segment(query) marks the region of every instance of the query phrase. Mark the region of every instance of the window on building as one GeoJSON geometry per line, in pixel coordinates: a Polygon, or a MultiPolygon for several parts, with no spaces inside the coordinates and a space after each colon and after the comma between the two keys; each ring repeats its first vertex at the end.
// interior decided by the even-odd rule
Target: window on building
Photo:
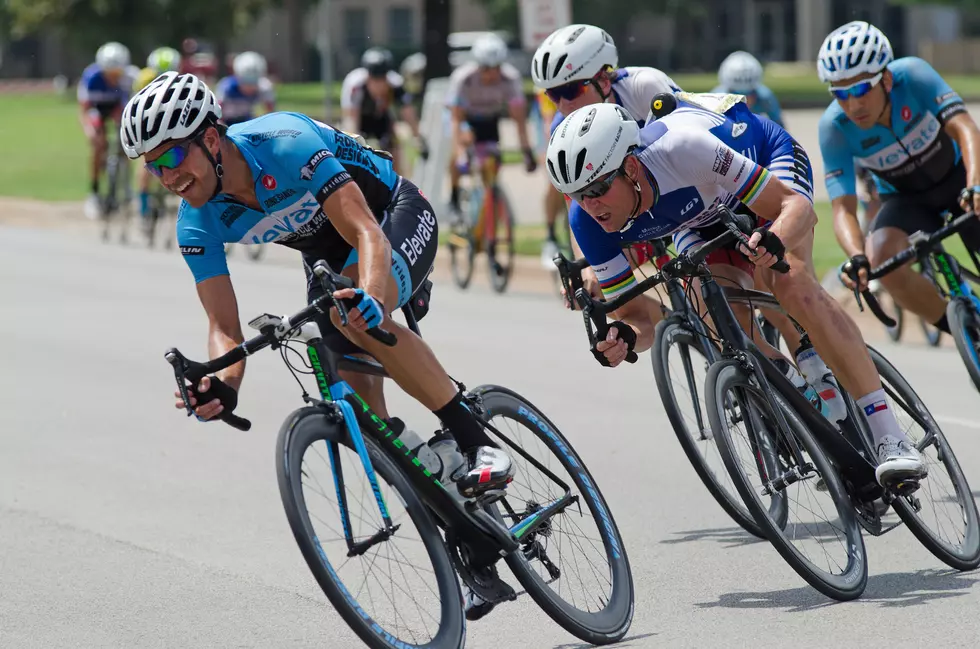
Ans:
{"type": "Polygon", "coordinates": [[[391,47],[395,48],[410,47],[415,45],[415,37],[414,12],[411,7],[403,6],[389,7],[388,14],[388,42],[391,47]]]}
{"type": "Polygon", "coordinates": [[[363,8],[348,8],[344,10],[343,20],[345,35],[345,44],[348,51],[352,54],[358,57],[369,47],[369,17],[368,10],[363,8]]]}

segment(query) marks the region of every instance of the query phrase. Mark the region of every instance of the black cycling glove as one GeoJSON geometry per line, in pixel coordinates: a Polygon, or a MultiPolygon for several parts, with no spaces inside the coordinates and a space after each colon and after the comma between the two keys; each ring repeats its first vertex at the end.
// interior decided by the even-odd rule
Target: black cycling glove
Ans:
{"type": "MultiPolygon", "coordinates": [[[[628,352],[632,352],[636,343],[636,332],[628,325],[621,321],[615,321],[609,324],[609,328],[613,328],[617,330],[618,338],[626,343],[628,352]]],[[[598,342],[605,340],[608,330],[599,333],[603,334],[597,337],[597,342],[591,349],[594,356],[599,363],[605,367],[609,367],[610,364],[604,353],[597,350],[598,342]]]]}
{"type": "Polygon", "coordinates": [[[841,272],[851,278],[855,283],[859,281],[858,274],[862,268],[870,273],[870,264],[868,258],[863,253],[852,257],[841,266],[841,272]]]}
{"type": "Polygon", "coordinates": [[[210,386],[207,391],[200,393],[196,390],[196,386],[188,387],[188,392],[195,397],[198,406],[208,403],[216,399],[221,403],[224,408],[224,412],[232,412],[237,406],[238,394],[236,390],[224,382],[215,375],[210,375],[210,386]]]}
{"type": "Polygon", "coordinates": [[[786,250],[784,244],[776,235],[766,228],[758,227],[751,232],[754,233],[759,233],[763,235],[757,247],[764,247],[768,253],[780,260],[784,259],[786,250]]]}

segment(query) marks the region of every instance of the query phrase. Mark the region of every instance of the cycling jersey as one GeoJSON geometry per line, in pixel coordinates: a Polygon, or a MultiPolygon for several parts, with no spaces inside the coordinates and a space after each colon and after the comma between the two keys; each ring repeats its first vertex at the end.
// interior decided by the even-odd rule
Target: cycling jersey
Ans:
{"type": "Polygon", "coordinates": [[[341,108],[345,110],[357,109],[359,113],[359,132],[368,137],[373,137],[383,140],[389,139],[393,131],[395,122],[391,110],[396,106],[401,107],[411,105],[412,97],[405,91],[403,78],[396,71],[389,71],[386,76],[389,89],[388,96],[380,103],[367,91],[368,70],[362,67],[352,70],[344,79],[341,91],[341,108]]]}
{"type": "Polygon", "coordinates": [[[819,123],[820,146],[826,172],[826,185],[831,199],[856,194],[854,160],[874,174],[880,194],[918,194],[939,185],[956,171],[961,162],[961,153],[958,146],[942,128],[953,116],[967,111],[963,100],[926,61],[916,57],[905,57],[894,61],[887,66],[893,77],[893,85],[890,95],[891,127],[876,124],[870,129],[862,129],[850,121],[836,100],[828,107],[819,123]]]}
{"type": "Polygon", "coordinates": [[[447,107],[461,107],[466,121],[474,133],[475,142],[499,142],[498,120],[506,114],[510,106],[523,106],[526,102],[521,75],[512,65],[505,63],[500,66],[500,79],[494,84],[484,84],[480,77],[480,68],[474,61],[462,65],[451,73],[446,100],[447,107]]]}
{"type": "MultiPolygon", "coordinates": [[[[781,126],[783,126],[780,104],[773,91],[761,83],[752,94],[754,101],[750,106],[751,110],[755,113],[767,117],[781,126]]],[[[711,93],[731,93],[732,91],[720,85],[711,90],[711,93]]]]}
{"type": "Polygon", "coordinates": [[[640,215],[619,232],[608,233],[579,205],[573,201],[569,214],[569,222],[575,238],[596,274],[604,295],[609,299],[625,291],[637,280],[621,247],[674,234],[674,246],[679,254],[701,241],[695,229],[717,222],[718,205],[738,208],[740,204],[750,207],[774,175],[812,202],[812,178],[806,153],[783,129],[770,120],[753,114],[739,95],[683,95],[672,113],[647,124],[641,130],[641,146],[634,152],[643,165],[657,197],[653,207],[640,215]],[[691,103],[696,97],[703,105],[691,103]]]}
{"type": "Polygon", "coordinates": [[[229,76],[220,80],[215,89],[215,93],[222,109],[222,121],[230,125],[253,119],[255,106],[260,103],[270,106],[275,104],[275,96],[272,82],[264,77],[259,79],[256,92],[247,95],[243,90],[240,81],[234,76],[229,76]]]}
{"type": "Polygon", "coordinates": [[[125,74],[120,76],[118,84],[114,85],[110,83],[105,73],[98,64],[94,63],[86,67],[81,76],[77,88],[77,100],[81,103],[96,109],[105,116],[117,109],[121,109],[128,100],[131,89],[132,79],[125,74]]]}
{"type": "Polygon", "coordinates": [[[155,70],[149,67],[146,67],[141,69],[133,85],[133,93],[137,92],[145,87],[159,75],[155,70]]]}
{"type": "Polygon", "coordinates": [[[200,208],[194,208],[182,200],[178,214],[177,236],[181,251],[197,282],[228,273],[223,243],[236,242],[248,244],[277,243],[326,260],[338,271],[352,250],[339,234],[321,209],[322,202],[348,182],[356,182],[371,209],[381,222],[401,180],[393,170],[390,158],[360,145],[353,137],[301,114],[278,111],[229,128],[226,135],[243,155],[255,180],[255,192],[262,211],[251,209],[225,194],[220,194],[200,208]]]}
{"type": "MultiPolygon", "coordinates": [[[[677,84],[667,75],[658,69],[647,67],[627,67],[617,70],[617,78],[612,82],[612,95],[614,102],[621,106],[643,127],[650,114],[650,105],[655,95],[662,93],[674,93],[681,90],[677,84]]],[[[566,116],[559,111],[555,115],[551,125],[552,133],[566,116]]]]}

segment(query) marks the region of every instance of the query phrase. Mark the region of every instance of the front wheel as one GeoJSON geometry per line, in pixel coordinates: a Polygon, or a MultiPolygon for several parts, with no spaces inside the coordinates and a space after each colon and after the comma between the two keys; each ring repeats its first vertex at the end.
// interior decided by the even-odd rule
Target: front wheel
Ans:
{"type": "Polygon", "coordinates": [[[410,646],[431,649],[463,649],[465,637],[465,623],[459,582],[439,530],[401,469],[368,437],[364,439],[394,531],[387,535],[381,512],[357,453],[350,446],[350,440],[340,415],[320,406],[297,409],[283,424],[277,441],[276,468],[283,508],[296,541],[311,572],[336,611],[370,649],[403,649],[410,646]]]}
{"type": "Polygon", "coordinates": [[[704,378],[710,365],[695,334],[680,320],[670,318],[660,322],[656,329],[652,360],[655,379],[666,414],[683,449],[704,485],[722,508],[740,526],[755,537],[766,537],[743,501],[726,469],[713,436],[704,404],[704,378]]]}
{"type": "Polygon", "coordinates": [[[822,449],[793,408],[776,392],[767,393],[738,361],[726,360],[714,364],[709,371],[706,383],[709,418],[723,458],[742,497],[773,545],[791,567],[815,589],[836,600],[845,601],[860,597],[867,583],[867,558],[860,527],[841,479],[822,449]],[[785,523],[774,521],[760,494],[768,491],[781,494],[788,504],[788,515],[785,523]],[[767,437],[779,450],[779,462],[775,471],[760,459],[759,449],[767,437]],[[729,429],[730,403],[737,404],[738,420],[731,422],[745,424],[745,435],[729,429]],[[788,430],[778,424],[780,412],[785,418],[788,430]],[[794,451],[797,445],[801,452],[800,456],[794,451]],[[818,487],[820,477],[824,484],[818,487]]]}
{"type": "Polygon", "coordinates": [[[966,367],[970,377],[975,387],[980,391],[980,355],[978,355],[978,345],[980,345],[980,319],[974,306],[964,298],[954,298],[948,303],[946,313],[949,327],[959,353],[966,367]]]}
{"type": "Polygon", "coordinates": [[[622,538],[609,507],[583,461],[553,423],[527,400],[506,388],[491,385],[478,387],[472,392],[482,400],[490,426],[501,432],[502,447],[510,453],[517,467],[514,480],[507,488],[505,498],[493,506],[501,520],[519,539],[521,547],[506,558],[506,562],[533,600],[556,622],[576,637],[593,644],[610,644],[621,640],[629,630],[634,612],[634,589],[630,566],[622,538]],[[566,492],[555,478],[565,483],[578,502],[550,517],[534,531],[524,534],[521,530],[534,521],[535,514],[559,502],[566,492]],[[528,458],[516,451],[508,441],[525,452],[528,458]]]}
{"type": "Polygon", "coordinates": [[[514,244],[514,227],[513,214],[507,195],[500,189],[496,187],[493,191],[493,222],[492,227],[488,227],[486,232],[493,232],[492,236],[488,236],[487,246],[490,278],[492,288],[498,293],[503,293],[506,289],[513,272],[515,251],[514,244]]]}
{"type": "Polygon", "coordinates": [[[454,281],[460,289],[466,289],[471,281],[474,269],[476,250],[473,228],[476,218],[466,218],[474,213],[472,202],[475,198],[460,188],[460,210],[454,214],[450,223],[447,244],[449,249],[451,270],[454,281]]]}

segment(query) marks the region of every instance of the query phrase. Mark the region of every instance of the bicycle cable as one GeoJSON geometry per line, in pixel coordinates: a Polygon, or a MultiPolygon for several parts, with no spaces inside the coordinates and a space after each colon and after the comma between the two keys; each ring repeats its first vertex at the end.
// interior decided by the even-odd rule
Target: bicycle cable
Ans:
{"type": "Polygon", "coordinates": [[[308,403],[309,395],[302,382],[299,378],[298,374],[311,375],[315,374],[312,367],[304,356],[287,341],[283,341],[280,345],[280,354],[283,361],[300,387],[304,401],[308,403]],[[299,368],[295,367],[287,356],[287,351],[291,351],[298,356],[304,367],[308,368],[309,371],[305,371],[299,368]]]}

